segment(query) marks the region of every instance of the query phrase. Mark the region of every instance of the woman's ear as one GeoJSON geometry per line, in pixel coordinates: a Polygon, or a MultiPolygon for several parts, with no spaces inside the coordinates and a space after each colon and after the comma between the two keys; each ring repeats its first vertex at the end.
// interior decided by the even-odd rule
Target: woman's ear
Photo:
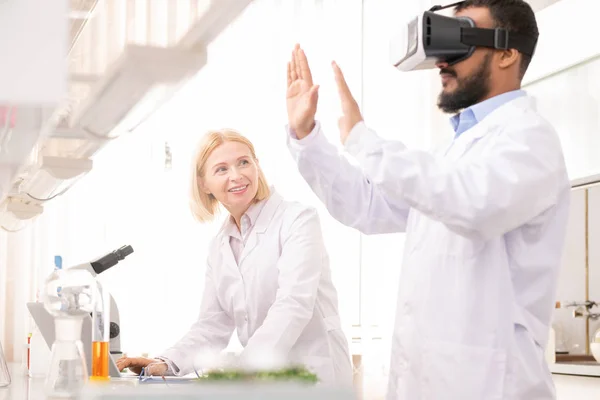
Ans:
{"type": "Polygon", "coordinates": [[[210,190],[208,189],[204,181],[201,177],[197,177],[197,181],[198,187],[200,190],[206,194],[211,194],[210,190]]]}

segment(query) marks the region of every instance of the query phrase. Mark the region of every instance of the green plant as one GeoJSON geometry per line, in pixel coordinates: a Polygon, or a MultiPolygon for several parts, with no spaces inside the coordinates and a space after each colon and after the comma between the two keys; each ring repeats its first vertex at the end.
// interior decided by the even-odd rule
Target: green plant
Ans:
{"type": "Polygon", "coordinates": [[[204,375],[199,378],[200,381],[292,381],[308,383],[314,383],[318,382],[318,377],[303,367],[293,367],[284,369],[272,371],[255,371],[233,370],[213,370],[204,375]]]}

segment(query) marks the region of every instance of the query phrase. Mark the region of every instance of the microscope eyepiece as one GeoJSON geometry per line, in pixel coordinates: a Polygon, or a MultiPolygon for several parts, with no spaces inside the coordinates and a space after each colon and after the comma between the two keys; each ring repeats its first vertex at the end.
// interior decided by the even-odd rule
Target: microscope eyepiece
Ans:
{"type": "Polygon", "coordinates": [[[104,256],[96,261],[90,263],[97,275],[103,272],[112,267],[129,255],[133,253],[133,249],[130,245],[126,245],[104,256]]]}
{"type": "Polygon", "coordinates": [[[116,252],[119,257],[119,260],[121,260],[133,253],[133,249],[130,245],[126,245],[114,251],[116,252]]]}

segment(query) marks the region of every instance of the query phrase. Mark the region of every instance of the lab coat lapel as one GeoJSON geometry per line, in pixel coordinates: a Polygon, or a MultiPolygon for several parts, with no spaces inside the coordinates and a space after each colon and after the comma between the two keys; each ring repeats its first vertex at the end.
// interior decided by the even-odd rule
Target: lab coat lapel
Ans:
{"type": "Polygon", "coordinates": [[[226,292],[232,294],[231,301],[234,318],[237,327],[240,340],[247,341],[248,339],[247,326],[240,330],[240,323],[246,314],[246,305],[245,292],[243,278],[237,263],[236,262],[229,240],[230,236],[222,232],[221,231],[220,249],[223,272],[223,276],[226,276],[231,287],[232,288],[226,292]]]}
{"type": "Polygon", "coordinates": [[[275,212],[284,199],[272,189],[271,194],[260,213],[254,226],[250,233],[239,261],[240,268],[241,268],[245,259],[256,247],[259,243],[263,234],[264,234],[270,223],[275,212]]]}
{"type": "Polygon", "coordinates": [[[222,256],[223,264],[229,268],[233,268],[234,270],[239,272],[239,269],[235,260],[231,246],[229,242],[229,236],[225,234],[222,234],[221,241],[221,247],[220,251],[222,256]]]}
{"type": "Polygon", "coordinates": [[[456,139],[454,141],[449,148],[446,153],[446,157],[451,159],[456,160],[460,158],[470,149],[473,144],[488,132],[488,124],[484,124],[485,120],[478,124],[474,127],[463,133],[456,139]]]}

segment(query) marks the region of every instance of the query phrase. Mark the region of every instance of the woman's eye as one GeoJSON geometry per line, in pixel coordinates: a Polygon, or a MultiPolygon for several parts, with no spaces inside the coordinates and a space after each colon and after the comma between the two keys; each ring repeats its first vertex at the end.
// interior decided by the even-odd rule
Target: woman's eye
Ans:
{"type": "Polygon", "coordinates": [[[248,160],[241,160],[240,164],[242,165],[246,165],[249,164],[248,160]]]}
{"type": "Polygon", "coordinates": [[[224,167],[220,167],[216,169],[217,174],[218,173],[221,173],[226,171],[226,168],[224,167]]]}

